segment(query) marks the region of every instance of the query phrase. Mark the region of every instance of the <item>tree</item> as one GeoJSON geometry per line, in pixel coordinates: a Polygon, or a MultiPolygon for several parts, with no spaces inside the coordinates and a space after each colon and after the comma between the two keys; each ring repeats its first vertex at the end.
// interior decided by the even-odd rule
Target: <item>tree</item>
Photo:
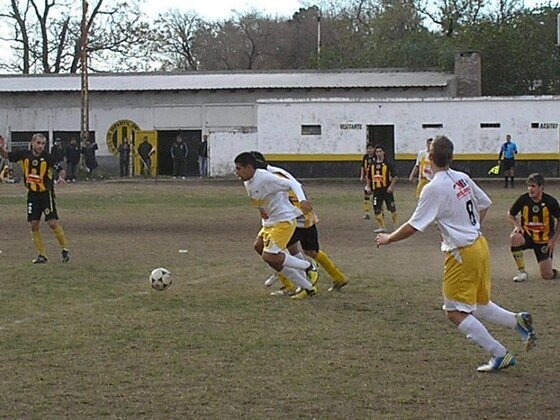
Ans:
{"type": "Polygon", "coordinates": [[[482,10],[485,5],[485,0],[416,0],[415,6],[419,12],[427,17],[431,22],[439,27],[442,34],[447,37],[452,37],[456,35],[460,29],[462,25],[472,25],[477,23],[482,10]]]}
{"type": "MultiPolygon", "coordinates": [[[[5,70],[25,73],[48,73],[77,72],[79,65],[81,8],[76,8],[76,2],[68,0],[11,0],[0,12],[0,21],[8,22],[7,27],[13,28],[12,32],[2,39],[12,49],[13,57],[0,61],[0,67],[5,70]]],[[[104,0],[96,0],[92,5],[88,23],[90,28],[89,47],[90,63],[93,69],[117,69],[121,67],[127,68],[127,62],[133,60],[135,49],[142,41],[147,31],[147,26],[142,20],[137,0],[119,0],[108,5],[104,0]]]]}
{"type": "Polygon", "coordinates": [[[560,94],[560,68],[559,51],[555,45],[556,29],[556,17],[560,12],[560,8],[542,7],[530,11],[521,10],[507,20],[501,20],[499,26],[489,17],[478,25],[467,29],[456,39],[456,49],[466,45],[481,52],[482,60],[482,91],[486,95],[560,94]]]}
{"type": "Polygon", "coordinates": [[[153,33],[152,44],[150,50],[150,56],[154,62],[159,62],[159,69],[164,70],[198,70],[200,66],[199,59],[195,51],[195,42],[199,31],[206,26],[206,22],[195,12],[191,12],[183,13],[178,10],[170,10],[158,16],[154,23],[155,28],[153,33]]]}
{"type": "Polygon", "coordinates": [[[197,33],[194,42],[194,50],[200,61],[200,69],[209,70],[230,70],[237,69],[250,70],[278,68],[278,62],[280,47],[283,41],[280,36],[279,21],[264,16],[257,12],[253,11],[245,14],[238,14],[232,19],[204,24],[197,33]]]}

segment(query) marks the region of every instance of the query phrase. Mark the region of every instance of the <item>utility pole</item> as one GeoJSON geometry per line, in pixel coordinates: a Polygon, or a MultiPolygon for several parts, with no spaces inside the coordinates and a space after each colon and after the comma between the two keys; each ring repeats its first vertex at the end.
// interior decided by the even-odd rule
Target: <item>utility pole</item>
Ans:
{"type": "Polygon", "coordinates": [[[560,47],[560,12],[557,16],[557,41],[556,46],[559,47],[560,47]]]}
{"type": "Polygon", "coordinates": [[[317,59],[318,67],[320,70],[322,66],[321,63],[321,10],[317,8],[317,59]]]}
{"type": "Polygon", "coordinates": [[[81,28],[80,51],[81,79],[81,110],[80,133],[80,138],[82,143],[89,139],[89,102],[88,93],[89,89],[88,82],[88,40],[89,26],[87,17],[88,9],[88,4],[86,0],[82,0],[82,15],[81,28]]]}

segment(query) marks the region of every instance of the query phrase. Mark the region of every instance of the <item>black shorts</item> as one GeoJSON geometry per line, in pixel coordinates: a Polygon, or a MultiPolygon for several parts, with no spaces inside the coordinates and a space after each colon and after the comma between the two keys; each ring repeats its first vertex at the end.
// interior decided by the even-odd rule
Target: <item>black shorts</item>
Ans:
{"type": "Polygon", "coordinates": [[[537,260],[540,264],[540,262],[552,257],[547,243],[545,244],[536,244],[531,236],[524,232],[523,235],[525,242],[521,247],[524,250],[529,249],[533,250],[537,260]]]}
{"type": "Polygon", "coordinates": [[[46,222],[53,219],[58,220],[58,217],[55,200],[55,195],[54,191],[47,191],[45,192],[29,192],[27,198],[27,218],[28,222],[41,220],[42,213],[43,215],[44,213],[46,222]]]}
{"type": "Polygon", "coordinates": [[[289,247],[295,243],[300,242],[301,246],[304,251],[312,251],[319,252],[320,248],[319,249],[318,231],[316,225],[314,225],[308,228],[303,228],[297,227],[294,232],[287,246],[289,247]]]}
{"type": "Polygon", "coordinates": [[[390,212],[396,212],[396,207],[393,192],[389,193],[385,188],[380,190],[373,190],[373,207],[375,214],[380,214],[382,211],[382,207],[384,201],[387,208],[390,212]]]}
{"type": "Polygon", "coordinates": [[[507,159],[503,159],[503,169],[506,171],[511,169],[515,167],[515,160],[514,158],[511,158],[507,159]]]}

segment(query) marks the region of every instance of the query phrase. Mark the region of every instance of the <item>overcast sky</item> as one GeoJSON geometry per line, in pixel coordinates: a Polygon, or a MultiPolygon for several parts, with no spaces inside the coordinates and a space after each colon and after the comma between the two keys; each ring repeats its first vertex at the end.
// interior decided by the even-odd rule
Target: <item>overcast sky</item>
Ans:
{"type": "MultiPolygon", "coordinates": [[[[232,16],[232,11],[245,12],[252,10],[256,10],[272,16],[279,16],[290,17],[302,7],[305,7],[304,3],[308,5],[313,4],[313,1],[295,0],[145,0],[144,10],[151,15],[155,16],[159,13],[164,12],[170,9],[177,9],[184,12],[190,10],[194,10],[205,19],[214,20],[227,18],[232,16]]],[[[525,0],[524,3],[527,7],[534,7],[538,5],[547,4],[549,0],[525,0]]],[[[550,0],[551,5],[558,5],[560,0],[550,0]]],[[[491,2],[496,2],[499,0],[491,0],[491,2]]]]}
{"type": "Polygon", "coordinates": [[[232,11],[245,12],[252,10],[256,10],[272,16],[281,16],[290,17],[302,7],[302,2],[299,0],[145,0],[144,10],[149,14],[154,16],[170,9],[177,9],[184,12],[189,10],[193,10],[203,17],[209,20],[223,19],[232,16],[232,11]]]}

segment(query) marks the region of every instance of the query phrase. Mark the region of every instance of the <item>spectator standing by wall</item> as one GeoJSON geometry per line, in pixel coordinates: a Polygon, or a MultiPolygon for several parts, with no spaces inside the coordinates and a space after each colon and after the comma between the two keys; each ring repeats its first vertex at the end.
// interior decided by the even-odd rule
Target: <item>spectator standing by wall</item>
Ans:
{"type": "Polygon", "coordinates": [[[188,147],[183,141],[182,137],[179,134],[171,148],[171,155],[173,163],[173,178],[180,176],[184,179],[186,178],[186,161],[188,153],[188,147]]]}
{"type": "Polygon", "coordinates": [[[65,149],[65,155],[67,167],[67,182],[76,182],[76,179],[81,156],[80,149],[79,145],[75,137],[71,137],[69,145],[65,149]]]}
{"type": "Polygon", "coordinates": [[[60,138],[56,138],[54,144],[51,148],[51,155],[55,161],[54,174],[54,182],[56,183],[60,182],[65,184],[65,173],[64,169],[62,165],[64,161],[64,150],[62,146],[62,142],[60,138]]]}
{"type": "Polygon", "coordinates": [[[98,167],[98,163],[96,159],[96,150],[98,150],[98,146],[96,142],[91,142],[87,139],[81,151],[84,157],[84,162],[92,180],[95,180],[94,174],[94,170],[98,167]]]}
{"type": "Polygon", "coordinates": [[[120,177],[128,177],[129,175],[130,160],[131,148],[128,138],[125,138],[119,146],[118,149],[119,157],[120,177]]]}
{"type": "Polygon", "coordinates": [[[199,174],[200,178],[208,176],[208,144],[207,140],[209,135],[204,134],[202,140],[199,146],[198,153],[199,174]]]}
{"type": "Polygon", "coordinates": [[[155,151],[154,147],[149,143],[147,136],[144,136],[143,140],[140,144],[137,149],[138,154],[140,158],[142,167],[141,172],[144,176],[151,177],[151,169],[152,163],[151,158],[155,151]]]}

